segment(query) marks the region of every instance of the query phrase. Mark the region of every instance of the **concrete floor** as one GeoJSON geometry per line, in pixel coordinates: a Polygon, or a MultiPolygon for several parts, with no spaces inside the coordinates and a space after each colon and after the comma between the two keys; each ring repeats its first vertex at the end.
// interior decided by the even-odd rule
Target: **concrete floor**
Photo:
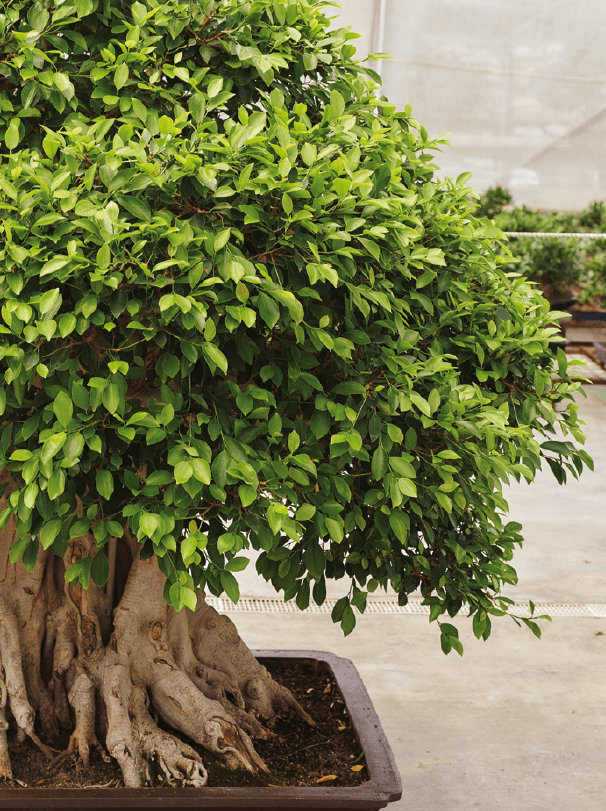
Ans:
{"type": "MultiPolygon", "coordinates": [[[[352,660],[362,676],[392,746],[405,789],[401,800],[389,806],[390,811],[550,811],[554,807],[571,811],[603,811],[606,804],[606,618],[554,617],[553,623],[545,623],[541,641],[506,617],[493,622],[493,634],[487,642],[476,641],[465,617],[456,620],[465,649],[464,656],[441,654],[437,624],[430,625],[426,616],[365,614],[347,639],[327,614],[236,613],[232,615],[244,640],[252,649],[277,648],[329,650],[352,660]]],[[[587,451],[594,457],[596,470],[562,488],[544,471],[534,484],[509,487],[510,517],[523,523],[526,543],[513,560],[519,575],[519,586],[508,593],[518,601],[531,598],[538,603],[606,603],[606,386],[589,387],[588,399],[579,401],[588,436],[587,451]]],[[[247,572],[241,593],[261,596],[273,593],[262,580],[247,572]]]]}

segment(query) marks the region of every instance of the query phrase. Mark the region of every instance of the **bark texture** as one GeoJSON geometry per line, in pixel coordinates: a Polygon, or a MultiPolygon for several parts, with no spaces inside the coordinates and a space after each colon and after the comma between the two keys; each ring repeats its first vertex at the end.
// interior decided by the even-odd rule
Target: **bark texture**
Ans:
{"type": "Polygon", "coordinates": [[[28,736],[55,763],[73,757],[87,766],[92,748],[118,761],[127,788],[150,784],[152,762],[168,784],[205,786],[208,774],[196,749],[159,727],[159,719],[210,751],[219,754],[228,767],[267,770],[251,739],[268,737],[278,712],[290,711],[314,724],[288,690],[276,683],[252,655],[229,618],[215,612],[200,593],[196,609],[177,612],[162,599],[164,580],[155,558],[139,559],[136,544],[123,542],[108,548],[111,581],[101,590],[92,583],[87,591],[64,583],[65,568],[80,557],[96,552],[93,535],[72,539],[64,559],[40,548],[34,571],[28,572],[20,561],[12,566],[7,559],[15,534],[12,520],[0,535],[0,779],[12,778],[7,738],[14,733],[21,742],[28,736]],[[60,729],[71,731],[68,748],[60,752],[53,746],[60,729]]]}

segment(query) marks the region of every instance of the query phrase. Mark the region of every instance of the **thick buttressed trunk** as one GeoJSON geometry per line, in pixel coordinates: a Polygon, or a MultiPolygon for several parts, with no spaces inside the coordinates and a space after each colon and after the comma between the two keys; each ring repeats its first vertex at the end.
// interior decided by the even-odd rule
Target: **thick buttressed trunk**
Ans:
{"type": "Polygon", "coordinates": [[[158,725],[158,719],[222,758],[228,767],[267,770],[250,739],[272,736],[270,728],[279,711],[289,711],[314,724],[287,689],[277,684],[252,655],[229,618],[216,612],[200,594],[195,612],[185,608],[178,613],[163,600],[164,578],[154,557],[141,561],[136,544],[122,541],[109,547],[110,579],[104,589],[72,587],[64,582],[65,568],[76,559],[95,551],[93,536],[72,539],[64,560],[41,548],[33,571],[29,573],[20,561],[12,565],[7,560],[14,536],[14,524],[11,520],[0,536],[0,779],[12,779],[7,738],[14,734],[21,741],[28,737],[56,763],[71,756],[88,765],[91,747],[118,761],[127,787],[151,783],[150,764],[154,762],[168,784],[204,786],[208,776],[198,751],[158,725]],[[54,743],[61,728],[71,732],[68,748],[59,753],[54,743]]]}

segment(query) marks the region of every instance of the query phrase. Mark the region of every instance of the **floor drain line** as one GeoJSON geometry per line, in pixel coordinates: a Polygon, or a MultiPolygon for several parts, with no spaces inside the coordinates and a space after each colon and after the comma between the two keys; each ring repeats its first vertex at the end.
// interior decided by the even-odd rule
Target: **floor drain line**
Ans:
{"type": "MultiPolygon", "coordinates": [[[[292,613],[323,614],[331,613],[337,601],[336,599],[328,599],[320,606],[312,604],[302,613],[294,601],[284,602],[277,598],[253,597],[241,597],[236,605],[229,600],[207,595],[206,602],[220,612],[292,613]]],[[[606,604],[556,603],[535,604],[535,615],[546,614],[552,617],[583,617],[606,618],[606,604]]],[[[396,600],[382,599],[368,599],[366,613],[371,614],[417,615],[429,615],[430,607],[421,604],[421,600],[411,599],[406,606],[400,606],[396,600]]],[[[529,605],[525,603],[515,603],[511,612],[523,617],[531,617],[529,605]]]]}

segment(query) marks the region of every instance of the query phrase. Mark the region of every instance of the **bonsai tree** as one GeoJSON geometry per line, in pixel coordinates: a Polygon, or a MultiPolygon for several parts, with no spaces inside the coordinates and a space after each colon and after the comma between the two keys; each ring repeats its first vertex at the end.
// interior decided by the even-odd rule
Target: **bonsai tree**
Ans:
{"type": "MultiPolygon", "coordinates": [[[[572,440],[582,440],[564,353],[558,350],[558,383],[547,341],[555,330],[547,304],[524,278],[500,269],[508,257],[494,254],[498,228],[474,218],[467,179],[437,181],[431,153],[439,146],[414,119],[377,95],[377,76],[355,60],[349,30],[330,31],[322,0],[10,0],[0,14],[1,257],[0,387],[2,485],[0,553],[0,777],[11,777],[5,726],[49,753],[60,727],[72,732],[66,753],[87,761],[94,746],[118,760],[127,786],[139,786],[153,758],[169,780],[203,786],[207,776],[198,752],[157,725],[154,715],[235,766],[265,768],[250,739],[266,735],[276,713],[289,710],[314,723],[255,660],[230,621],[205,603],[204,592],[238,599],[237,573],[247,566],[246,549],[258,550],[257,570],[299,608],[324,601],[328,578],[344,582],[332,617],[349,634],[370,593],[391,583],[402,605],[419,588],[435,619],[468,608],[477,637],[488,637],[491,616],[509,612],[500,585],[516,581],[510,561],[522,527],[504,521],[503,481],[533,477],[545,458],[561,482],[591,460],[572,440]]],[[[453,625],[442,622],[441,647],[462,650],[453,625]]]]}

